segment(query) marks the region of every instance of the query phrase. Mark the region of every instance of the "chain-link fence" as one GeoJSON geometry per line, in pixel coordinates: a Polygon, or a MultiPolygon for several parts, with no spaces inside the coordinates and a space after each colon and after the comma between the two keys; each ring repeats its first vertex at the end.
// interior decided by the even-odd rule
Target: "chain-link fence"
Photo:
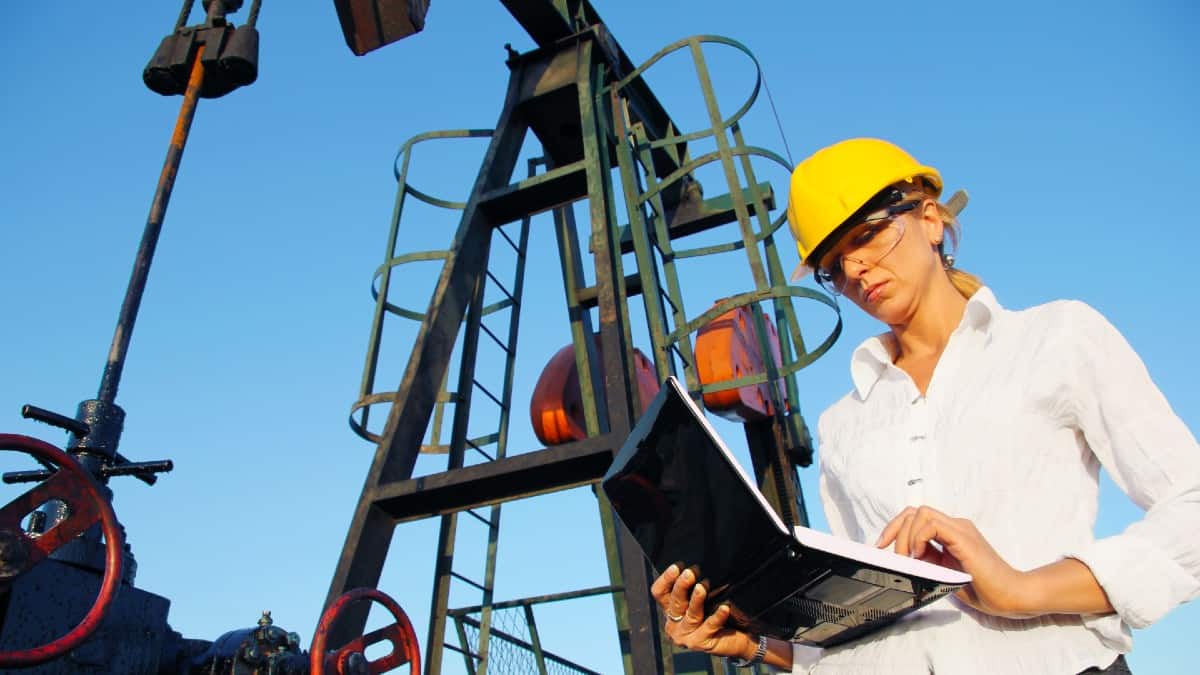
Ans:
{"type": "MultiPolygon", "coordinates": [[[[487,644],[486,675],[527,675],[545,673],[549,675],[601,675],[597,672],[541,649],[536,630],[536,624],[531,623],[532,611],[524,605],[493,610],[491,614],[491,625],[487,644]]],[[[460,638],[465,638],[466,644],[459,646],[472,655],[480,655],[481,614],[476,613],[454,616],[460,638]]],[[[478,657],[472,656],[475,675],[484,675],[478,657]]]]}

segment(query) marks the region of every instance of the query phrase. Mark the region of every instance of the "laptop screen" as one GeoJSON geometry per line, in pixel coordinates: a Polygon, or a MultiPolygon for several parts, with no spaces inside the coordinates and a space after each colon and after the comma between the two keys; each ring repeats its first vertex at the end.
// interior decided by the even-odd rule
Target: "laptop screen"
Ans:
{"type": "Polygon", "coordinates": [[[709,580],[710,595],[719,593],[727,584],[742,580],[780,551],[780,538],[788,536],[760,497],[748,487],[744,478],[674,381],[669,380],[623,447],[602,485],[617,513],[659,573],[674,562],[689,565],[705,561],[698,577],[709,580]]]}

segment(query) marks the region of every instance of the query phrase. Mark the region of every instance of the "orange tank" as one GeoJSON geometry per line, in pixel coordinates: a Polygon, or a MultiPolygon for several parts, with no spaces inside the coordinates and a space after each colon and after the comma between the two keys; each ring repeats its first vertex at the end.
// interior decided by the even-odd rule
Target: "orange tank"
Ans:
{"type": "MultiPolygon", "coordinates": [[[[573,345],[567,345],[558,351],[546,365],[535,386],[531,403],[531,422],[537,438],[548,446],[586,439],[587,435],[581,392],[573,345]]],[[[642,413],[659,390],[660,386],[652,363],[641,351],[634,349],[634,363],[638,392],[642,413]]],[[[599,349],[599,334],[595,338],[599,349]]],[[[599,367],[603,374],[603,360],[599,367]]]]}
{"type": "MultiPolygon", "coordinates": [[[[767,367],[755,329],[751,310],[747,307],[739,307],[722,314],[699,330],[695,345],[697,369],[702,384],[707,385],[763,373],[767,367]]],[[[731,420],[746,422],[763,419],[774,414],[770,393],[771,382],[703,394],[703,401],[706,408],[714,413],[731,420]]],[[[774,324],[764,314],[764,324],[776,367],[782,362],[779,339],[774,324]]],[[[778,387],[778,398],[785,401],[783,383],[781,379],[774,384],[778,387]]]]}

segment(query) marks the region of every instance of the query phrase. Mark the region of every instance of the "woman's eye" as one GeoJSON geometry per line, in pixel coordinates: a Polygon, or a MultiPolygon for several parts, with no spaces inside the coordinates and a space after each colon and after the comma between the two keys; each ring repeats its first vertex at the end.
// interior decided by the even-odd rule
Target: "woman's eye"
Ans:
{"type": "Polygon", "coordinates": [[[866,228],[853,239],[856,246],[862,246],[869,243],[881,230],[887,227],[886,223],[866,228]]]}

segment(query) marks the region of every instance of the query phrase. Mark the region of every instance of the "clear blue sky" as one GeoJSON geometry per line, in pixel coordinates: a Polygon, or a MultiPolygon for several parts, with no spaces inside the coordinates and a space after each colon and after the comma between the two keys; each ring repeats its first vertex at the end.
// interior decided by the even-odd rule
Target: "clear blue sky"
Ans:
{"type": "MultiPolygon", "coordinates": [[[[401,141],[424,130],[493,126],[505,87],[504,42],[526,50],[532,42],[498,3],[437,0],[423,34],[359,59],[344,46],[330,0],[266,1],[261,18],[262,52],[260,82],[217,101],[202,101],[163,233],[118,401],[129,414],[120,450],[136,460],[172,457],[178,468],[153,488],[119,478],[115,507],[139,559],[138,586],[172,599],[170,623],[188,637],[213,639],[227,630],[252,625],[264,608],[309,643],[373,449],[350,432],[345,418],[358,389],[372,306],[367,284],[383,257],[394,192],[390,163],[401,141]]],[[[1195,359],[1198,230],[1192,221],[1197,169],[1200,11],[1185,1],[971,3],[653,2],[599,2],[598,10],[636,63],[678,38],[709,32],[730,36],[750,46],[762,63],[793,158],[850,135],[892,138],[941,170],[950,188],[971,191],[959,263],[983,277],[1007,306],[1023,307],[1066,296],[1090,302],[1120,327],[1189,428],[1200,429],[1195,359]]],[[[143,88],[140,71],[177,15],[177,1],[116,7],[74,0],[9,7],[0,79],[0,429],[62,441],[52,430],[18,418],[25,401],[67,413],[94,393],[178,105],[143,88]]],[[[585,489],[505,506],[497,598],[506,599],[607,583],[593,498],[585,489]]],[[[522,411],[541,364],[568,339],[552,237],[543,226],[534,233],[530,291],[536,308],[524,321],[516,407],[522,411]]],[[[610,605],[604,600],[548,607],[540,617],[545,645],[606,673],[618,669],[610,605]]],[[[436,522],[399,527],[381,586],[407,608],[425,641],[436,522]]],[[[1200,607],[1192,604],[1136,635],[1132,666],[1139,674],[1176,672],[1193,659],[1200,607]]],[[[838,347],[800,377],[808,420],[849,388],[845,365],[853,345],[879,329],[851,310],[838,347]]],[[[418,155],[420,186],[455,199],[465,197],[482,144],[418,155]]],[[[684,127],[703,113],[684,59],[668,59],[649,79],[684,127]]],[[[747,64],[727,51],[713,50],[711,64],[723,104],[732,110],[749,90],[747,64]]],[[[740,266],[736,275],[699,275],[686,287],[693,316],[715,299],[748,288],[740,266]]],[[[454,223],[416,212],[404,231],[409,250],[447,242],[454,223]]],[[[1100,534],[1117,532],[1141,513],[1109,483],[1102,493],[1100,534]]],[[[745,126],[751,142],[784,152],[774,118],[764,100],[745,126]]],[[[424,307],[435,268],[412,277],[411,307],[424,307]]],[[[514,416],[513,449],[536,447],[525,416],[514,416]]],[[[398,382],[405,346],[396,342],[383,382],[398,382]]],[[[814,522],[822,527],[812,468],[803,474],[814,522]]],[[[828,329],[828,314],[805,312],[810,336],[828,329]]],[[[9,455],[0,469],[31,469],[31,462],[9,455]]],[[[444,459],[426,458],[417,471],[433,473],[444,459]]],[[[786,172],[765,173],[780,189],[786,172]]]]}

